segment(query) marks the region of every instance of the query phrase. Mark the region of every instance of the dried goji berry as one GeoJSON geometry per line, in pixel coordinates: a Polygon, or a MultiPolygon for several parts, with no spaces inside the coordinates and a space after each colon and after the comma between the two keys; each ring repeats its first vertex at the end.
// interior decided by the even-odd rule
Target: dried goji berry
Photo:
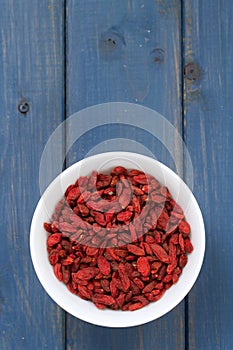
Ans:
{"type": "Polygon", "coordinates": [[[50,223],[44,223],[45,230],[49,233],[47,241],[48,258],[57,278],[65,283],[70,291],[85,300],[90,300],[100,309],[108,308],[134,311],[152,302],[159,300],[168,288],[173,284],[177,282],[182,271],[188,260],[187,254],[192,252],[193,248],[190,238],[190,225],[185,219],[182,209],[171,196],[168,188],[162,185],[152,176],[137,169],[128,170],[121,166],[113,168],[110,174],[100,174],[95,171],[89,176],[83,176],[67,188],[64,198],[57,203],[50,223]]]}
{"type": "Polygon", "coordinates": [[[49,254],[49,260],[51,265],[55,265],[58,261],[60,256],[59,254],[59,250],[55,249],[53,249],[49,254]]]}
{"type": "Polygon", "coordinates": [[[120,263],[118,267],[119,276],[121,280],[122,286],[125,292],[126,291],[129,289],[130,285],[130,280],[127,274],[127,272],[124,264],[122,263],[120,263]]]}
{"type": "Polygon", "coordinates": [[[82,285],[78,285],[78,289],[79,291],[82,295],[83,296],[88,299],[92,299],[92,293],[87,287],[82,285]]]}
{"type": "Polygon", "coordinates": [[[186,238],[184,241],[184,246],[185,252],[190,253],[193,251],[193,246],[189,238],[186,238]]]}
{"type": "Polygon", "coordinates": [[[154,281],[152,281],[149,283],[143,288],[142,293],[148,293],[152,291],[155,287],[156,286],[156,282],[154,281]]]}
{"type": "Polygon", "coordinates": [[[66,257],[68,258],[62,259],[61,264],[65,266],[70,265],[73,263],[74,260],[75,259],[70,256],[66,257]]]}
{"type": "Polygon", "coordinates": [[[54,266],[54,273],[58,280],[61,281],[62,281],[63,278],[61,270],[61,265],[60,263],[56,263],[54,266]]]}
{"type": "Polygon", "coordinates": [[[108,305],[108,306],[113,304],[115,303],[115,299],[112,297],[108,295],[96,294],[98,293],[94,294],[92,299],[94,303],[99,303],[104,305],[108,305]]]}
{"type": "Polygon", "coordinates": [[[104,256],[99,256],[97,260],[98,267],[100,271],[103,275],[109,275],[111,271],[111,266],[110,264],[104,256]]]}
{"type": "Polygon", "coordinates": [[[45,230],[50,233],[54,232],[53,231],[51,227],[51,224],[50,223],[46,223],[46,221],[43,225],[45,230]]]}
{"type": "Polygon", "coordinates": [[[189,223],[185,221],[181,221],[179,224],[179,231],[185,236],[187,236],[190,232],[190,227],[189,223]]]}
{"type": "Polygon", "coordinates": [[[137,302],[139,303],[133,303],[129,305],[128,310],[130,311],[134,311],[140,309],[145,306],[143,303],[137,302]]]}
{"type": "Polygon", "coordinates": [[[179,259],[179,265],[182,269],[187,263],[188,259],[186,255],[182,254],[179,259]]]}
{"type": "Polygon", "coordinates": [[[127,247],[127,248],[129,252],[135,254],[133,255],[141,256],[145,256],[145,252],[143,248],[141,248],[136,245],[132,244],[128,244],[127,247]]]}
{"type": "Polygon", "coordinates": [[[139,257],[137,261],[137,267],[138,271],[143,275],[141,276],[148,276],[150,273],[150,265],[147,258],[145,257],[139,257]]]}
{"type": "Polygon", "coordinates": [[[159,244],[154,243],[152,244],[151,245],[151,249],[152,249],[154,253],[161,262],[168,263],[170,262],[169,256],[168,255],[164,248],[159,245],[159,244]]]}
{"type": "Polygon", "coordinates": [[[130,219],[132,215],[132,212],[130,211],[126,211],[122,212],[121,211],[118,215],[117,213],[117,219],[118,221],[122,221],[124,222],[130,219]]]}
{"type": "Polygon", "coordinates": [[[65,266],[62,266],[62,279],[65,284],[67,284],[69,282],[70,278],[70,271],[69,267],[65,266]]]}
{"type": "Polygon", "coordinates": [[[50,235],[47,240],[47,246],[50,247],[54,246],[55,245],[61,241],[62,235],[59,233],[54,233],[50,235]]]}
{"type": "MultiPolygon", "coordinates": [[[[97,268],[91,267],[87,267],[80,270],[76,273],[77,278],[83,280],[89,280],[96,276],[99,272],[99,269],[97,268]]],[[[76,274],[73,274],[73,278],[74,276],[76,274]]]]}

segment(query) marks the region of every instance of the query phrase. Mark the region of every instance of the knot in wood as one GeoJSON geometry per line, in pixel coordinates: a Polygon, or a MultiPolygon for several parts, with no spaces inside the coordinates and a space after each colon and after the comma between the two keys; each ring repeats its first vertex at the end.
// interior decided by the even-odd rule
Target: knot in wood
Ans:
{"type": "Polygon", "coordinates": [[[25,114],[29,111],[29,106],[28,102],[24,99],[22,100],[21,100],[18,106],[18,109],[20,113],[25,114]]]}
{"type": "Polygon", "coordinates": [[[196,81],[200,80],[202,73],[202,71],[198,63],[191,62],[186,65],[185,64],[184,71],[184,75],[188,80],[192,81],[196,81]]]}

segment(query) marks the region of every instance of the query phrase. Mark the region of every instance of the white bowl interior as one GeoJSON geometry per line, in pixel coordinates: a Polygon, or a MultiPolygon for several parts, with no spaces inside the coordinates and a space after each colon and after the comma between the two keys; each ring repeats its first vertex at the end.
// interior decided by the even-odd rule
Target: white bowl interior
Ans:
{"type": "Polygon", "coordinates": [[[67,169],[55,179],[43,194],[37,206],[31,223],[30,240],[30,244],[31,256],[35,270],[40,281],[44,288],[53,300],[65,310],[76,317],[83,320],[97,325],[109,327],[128,327],[146,323],[156,319],[167,313],[177,305],[185,297],[192,287],[196,280],[200,271],[204,256],[205,246],[205,236],[204,225],[202,215],[198,205],[192,193],[183,181],[171,170],[161,163],[151,158],[138,154],[126,152],[107,152],[87,158],[73,165],[67,169]],[[49,262],[47,253],[46,244],[47,234],[43,227],[43,223],[49,221],[56,204],[62,197],[68,185],[75,182],[78,177],[82,175],[88,175],[94,170],[105,172],[118,165],[122,165],[129,169],[136,168],[141,169],[157,178],[160,182],[168,187],[173,197],[183,209],[187,220],[191,226],[191,240],[194,247],[194,251],[188,255],[188,262],[184,269],[177,283],[167,290],[163,297],[158,301],[150,304],[142,309],[133,312],[127,311],[113,311],[108,309],[102,310],[97,309],[92,302],[82,300],[77,296],[72,294],[63,283],[58,281],[53,272],[53,269],[49,262]]]}

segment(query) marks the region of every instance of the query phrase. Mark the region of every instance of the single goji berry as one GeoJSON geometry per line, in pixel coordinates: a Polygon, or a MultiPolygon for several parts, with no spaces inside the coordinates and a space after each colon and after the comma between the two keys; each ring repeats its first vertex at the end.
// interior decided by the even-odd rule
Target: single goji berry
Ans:
{"type": "Polygon", "coordinates": [[[61,265],[60,263],[56,263],[54,266],[54,273],[58,280],[61,281],[62,281],[63,278],[61,270],[61,265]]]}
{"type": "Polygon", "coordinates": [[[82,285],[78,285],[78,289],[79,291],[84,297],[88,299],[92,299],[92,293],[87,287],[82,285]]]}
{"type": "Polygon", "coordinates": [[[54,250],[53,248],[49,254],[49,260],[51,265],[55,265],[59,260],[60,254],[59,255],[59,250],[55,249],[54,250]]]}
{"type": "Polygon", "coordinates": [[[47,246],[50,247],[54,246],[55,245],[61,241],[62,235],[59,233],[54,233],[50,235],[47,240],[47,246]]]}
{"type": "Polygon", "coordinates": [[[97,260],[98,267],[100,271],[103,275],[109,275],[111,271],[111,266],[110,264],[104,256],[99,256],[97,260]]]}
{"type": "Polygon", "coordinates": [[[145,256],[145,252],[144,248],[141,248],[136,245],[132,244],[128,244],[127,247],[128,251],[133,254],[139,256],[145,256]]]}
{"type": "Polygon", "coordinates": [[[92,299],[94,303],[99,303],[105,305],[111,305],[115,303],[115,299],[112,296],[99,294],[95,293],[97,294],[94,294],[92,299]]]}
{"type": "Polygon", "coordinates": [[[122,212],[121,211],[118,215],[117,213],[117,219],[118,221],[122,221],[124,222],[130,219],[132,215],[132,212],[130,211],[126,211],[122,212]]]}
{"type": "Polygon", "coordinates": [[[139,257],[137,261],[137,269],[142,275],[143,276],[148,276],[150,273],[150,265],[147,258],[145,257],[139,257]]]}
{"type": "Polygon", "coordinates": [[[62,279],[65,284],[66,284],[68,283],[70,279],[70,274],[71,276],[70,272],[70,268],[66,266],[63,265],[62,268],[62,279]]]}
{"type": "Polygon", "coordinates": [[[193,246],[189,238],[186,238],[184,241],[184,246],[185,252],[190,253],[193,251],[193,246]]]}
{"type": "Polygon", "coordinates": [[[182,254],[181,256],[180,254],[179,261],[179,265],[182,269],[187,263],[188,259],[186,255],[182,254]]]}
{"type": "MultiPolygon", "coordinates": [[[[91,267],[87,267],[80,270],[76,273],[77,278],[83,280],[89,280],[96,276],[99,272],[99,269],[97,268],[91,267]]],[[[74,278],[74,273],[73,276],[74,278]]]]}
{"type": "Polygon", "coordinates": [[[119,276],[121,280],[122,286],[125,292],[126,291],[129,289],[130,285],[130,280],[127,274],[127,272],[124,264],[122,263],[120,263],[118,267],[119,276]]]}
{"type": "Polygon", "coordinates": [[[142,293],[148,293],[152,291],[155,287],[156,286],[156,282],[154,281],[152,281],[146,285],[142,290],[142,293]]]}
{"type": "Polygon", "coordinates": [[[168,263],[170,262],[169,256],[168,255],[164,248],[159,245],[160,244],[153,243],[152,245],[151,243],[151,248],[154,253],[161,262],[168,263]]]}

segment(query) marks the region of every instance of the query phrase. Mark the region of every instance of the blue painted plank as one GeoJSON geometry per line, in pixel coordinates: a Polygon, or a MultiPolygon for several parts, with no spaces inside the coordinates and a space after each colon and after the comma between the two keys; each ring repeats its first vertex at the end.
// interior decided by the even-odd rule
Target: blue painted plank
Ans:
{"type": "Polygon", "coordinates": [[[232,318],[233,304],[232,294],[233,286],[232,253],[233,249],[232,232],[233,222],[232,213],[232,204],[233,184],[232,180],[233,158],[233,120],[232,89],[233,67],[232,63],[233,51],[233,28],[232,24],[233,2],[229,0],[217,1],[200,1],[184,0],[184,27],[185,31],[184,44],[185,64],[189,64],[185,81],[186,139],[194,168],[194,192],[200,204],[204,217],[206,226],[207,242],[206,256],[201,274],[188,299],[189,333],[188,345],[190,350],[198,349],[203,350],[229,350],[233,348],[232,318]],[[197,64],[191,73],[189,65],[193,62],[197,64]]]}
{"type": "MultiPolygon", "coordinates": [[[[181,66],[181,10],[179,1],[108,1],[104,0],[79,2],[72,0],[67,0],[67,116],[72,114],[86,107],[105,102],[116,101],[124,101],[139,104],[153,108],[164,115],[177,129],[182,135],[182,113],[181,66]]],[[[146,325],[129,329],[109,329],[93,326],[67,315],[67,345],[69,349],[87,350],[98,349],[142,349],[146,350],[157,349],[185,349],[184,302],[167,315],[156,321],[146,325]]],[[[102,141],[117,138],[140,140],[143,146],[152,151],[154,156],[175,168],[182,171],[182,155],[174,140],[175,160],[174,162],[164,146],[141,130],[134,128],[110,125],[110,121],[103,116],[103,122],[109,123],[107,126],[96,128],[78,139],[69,152],[67,151],[67,164],[69,165],[86,156],[90,150],[94,153],[104,149],[102,141]]],[[[88,119],[80,121],[80,129],[88,126],[88,119]]],[[[156,125],[152,117],[151,122],[152,130],[156,125]]],[[[68,127],[67,134],[69,140],[69,133],[73,132],[68,127]]],[[[118,146],[124,148],[124,141],[118,146]]],[[[110,146],[106,143],[105,151],[110,146]]]]}
{"type": "MultiPolygon", "coordinates": [[[[102,1],[89,1],[79,4],[70,0],[67,4],[68,21],[67,46],[67,75],[68,79],[67,94],[68,99],[67,108],[67,115],[69,116],[81,109],[100,103],[115,101],[125,101],[142,105],[152,108],[162,114],[173,124],[180,134],[182,134],[181,85],[181,59],[180,16],[181,10],[179,1],[164,1],[160,0],[144,2],[132,1],[102,1]]],[[[176,169],[174,162],[165,149],[155,138],[152,142],[144,136],[141,142],[148,148],[152,148],[152,151],[157,158],[176,169]]],[[[77,152],[73,152],[73,157],[69,156],[69,164],[83,158],[94,145],[94,141],[97,136],[96,132],[92,138],[86,137],[84,142],[80,141],[76,148],[77,152]]],[[[182,168],[182,159],[179,148],[176,153],[175,163],[180,172],[182,168]]],[[[136,138],[136,130],[129,130],[132,137],[136,138]]],[[[124,137],[130,137],[126,130],[124,137]]],[[[173,149],[177,148],[176,141],[173,149]]],[[[111,139],[111,130],[108,135],[111,139]]]]}
{"type": "MultiPolygon", "coordinates": [[[[40,160],[44,146],[53,130],[63,119],[64,64],[63,55],[63,1],[50,1],[44,0],[36,1],[0,0],[0,75],[1,86],[0,95],[1,114],[0,123],[1,157],[0,169],[1,185],[1,201],[0,220],[1,224],[0,265],[0,307],[1,311],[0,330],[0,346],[1,350],[32,349],[63,349],[65,344],[64,317],[64,312],[53,303],[41,286],[32,267],[29,250],[29,229],[33,212],[40,195],[38,179],[40,160]],[[25,114],[18,112],[18,105],[22,98],[29,104],[29,112],[25,114]]],[[[20,109],[25,112],[28,106],[23,104],[20,109]]]]}

